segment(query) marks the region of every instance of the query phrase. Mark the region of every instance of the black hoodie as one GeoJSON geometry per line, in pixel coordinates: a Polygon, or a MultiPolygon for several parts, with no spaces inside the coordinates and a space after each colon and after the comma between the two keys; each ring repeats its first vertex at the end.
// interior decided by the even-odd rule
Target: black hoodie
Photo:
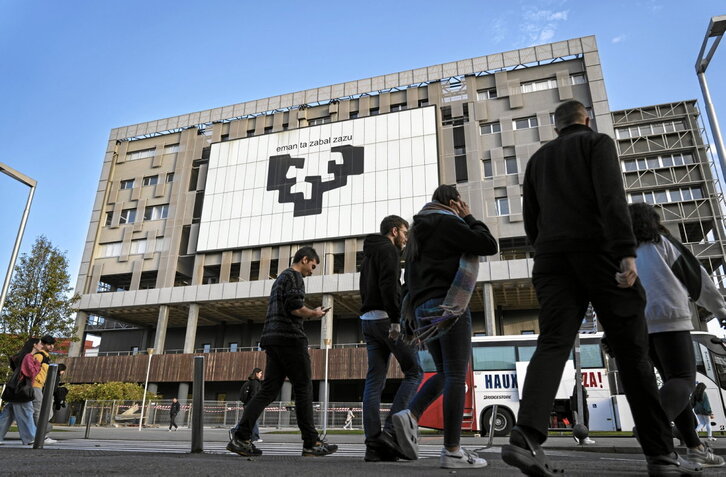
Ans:
{"type": "Polygon", "coordinates": [[[400,264],[400,251],[387,236],[376,234],[366,236],[363,249],[363,260],[361,265],[359,289],[362,301],[361,313],[365,313],[372,310],[385,310],[392,323],[398,323],[400,319],[401,285],[400,280],[401,271],[400,264]]]}
{"type": "Polygon", "coordinates": [[[431,298],[445,297],[458,270],[460,257],[465,253],[477,255],[492,255],[498,252],[497,242],[483,222],[477,220],[471,215],[466,216],[463,221],[451,215],[441,214],[428,214],[414,216],[411,240],[415,240],[418,249],[415,257],[407,257],[406,270],[406,284],[408,288],[412,305],[416,307],[431,298]]]}

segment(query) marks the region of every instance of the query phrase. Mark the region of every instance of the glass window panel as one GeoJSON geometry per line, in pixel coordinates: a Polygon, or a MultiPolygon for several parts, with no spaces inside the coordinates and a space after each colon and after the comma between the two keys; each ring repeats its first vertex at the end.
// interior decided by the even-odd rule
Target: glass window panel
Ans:
{"type": "Polygon", "coordinates": [[[668,190],[672,202],[674,202],[681,201],[682,199],[681,195],[680,190],[670,190],[669,192],[668,190]]]}
{"type": "Polygon", "coordinates": [[[645,192],[644,195],[645,202],[652,205],[656,203],[655,202],[654,196],[652,192],[645,192]]]}
{"type": "Polygon", "coordinates": [[[643,170],[647,169],[647,163],[645,159],[638,159],[637,162],[638,168],[639,170],[643,170]]]}
{"type": "Polygon", "coordinates": [[[616,137],[619,139],[626,139],[630,137],[629,130],[627,129],[616,129],[616,137]]]}
{"type": "Polygon", "coordinates": [[[631,194],[631,203],[640,203],[644,202],[644,200],[642,194],[638,193],[634,193],[636,194],[631,194]]]}
{"type": "Polygon", "coordinates": [[[673,160],[672,156],[668,155],[669,156],[664,156],[660,159],[662,159],[663,166],[668,167],[673,165],[673,160]]]}
{"type": "Polygon", "coordinates": [[[624,161],[624,170],[627,171],[633,171],[637,170],[637,166],[635,161],[633,160],[627,160],[629,161],[624,161]]]}
{"type": "Polygon", "coordinates": [[[656,134],[661,134],[664,132],[664,128],[662,123],[658,123],[653,125],[653,133],[656,134]]]}
{"type": "Polygon", "coordinates": [[[659,191],[655,192],[655,202],[658,203],[663,203],[668,202],[668,195],[666,191],[659,191]]]}
{"type": "Polygon", "coordinates": [[[512,370],[516,369],[515,346],[478,346],[473,348],[473,367],[475,371],[498,370],[512,370]]]}
{"type": "Polygon", "coordinates": [[[691,188],[691,193],[694,199],[701,199],[703,198],[703,194],[701,189],[698,187],[693,187],[695,188],[691,188]]]}
{"type": "Polygon", "coordinates": [[[491,177],[493,176],[493,172],[492,161],[488,159],[483,161],[484,172],[484,176],[487,177],[491,177]]]}
{"type": "Polygon", "coordinates": [[[518,171],[517,165],[517,161],[516,157],[512,157],[508,158],[505,158],[505,162],[506,172],[508,174],[516,174],[518,171]]]}
{"type": "Polygon", "coordinates": [[[691,200],[692,198],[690,189],[681,189],[681,194],[684,201],[687,200],[691,200]]]}
{"type": "Polygon", "coordinates": [[[690,154],[683,154],[682,156],[684,164],[692,164],[694,163],[693,156],[690,154]]]}
{"type": "Polygon", "coordinates": [[[601,349],[599,344],[581,344],[580,350],[581,364],[582,368],[600,368],[604,367],[601,349]]]}

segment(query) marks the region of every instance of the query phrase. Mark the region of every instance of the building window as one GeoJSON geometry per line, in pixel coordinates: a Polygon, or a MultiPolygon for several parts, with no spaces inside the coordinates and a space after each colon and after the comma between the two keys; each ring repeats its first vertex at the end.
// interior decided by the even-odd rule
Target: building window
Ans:
{"type": "Polygon", "coordinates": [[[534,128],[538,126],[537,118],[533,116],[533,117],[524,118],[518,119],[513,120],[513,129],[518,130],[523,129],[534,128]]]}
{"type": "Polygon", "coordinates": [[[491,122],[493,123],[488,123],[480,124],[480,132],[482,135],[489,134],[499,133],[501,131],[501,127],[499,122],[491,122]]]}
{"type": "Polygon", "coordinates": [[[101,258],[113,257],[120,256],[122,247],[122,242],[113,242],[111,243],[99,244],[98,251],[98,257],[101,258]]]}
{"type": "Polygon", "coordinates": [[[312,126],[325,124],[331,122],[331,117],[329,116],[323,116],[325,117],[316,118],[308,120],[308,126],[312,126]]]}
{"type": "Polygon", "coordinates": [[[147,176],[143,178],[143,183],[142,181],[143,186],[147,186],[156,185],[158,182],[158,175],[153,175],[155,176],[147,176]]]}
{"type": "Polygon", "coordinates": [[[156,148],[150,148],[148,149],[140,150],[138,151],[128,152],[126,156],[126,161],[137,160],[147,158],[154,157],[156,153],[156,148]]]}
{"type": "Polygon", "coordinates": [[[137,346],[132,346],[130,349],[132,355],[137,355],[139,352],[139,347],[137,346]]]}
{"type": "Polygon", "coordinates": [[[570,75],[570,84],[573,85],[585,84],[587,82],[586,77],[584,73],[576,73],[570,75]]]}
{"type": "Polygon", "coordinates": [[[203,353],[210,353],[211,351],[211,343],[206,343],[202,345],[203,347],[203,353]]]}
{"type": "Polygon", "coordinates": [[[423,98],[425,99],[419,99],[418,102],[418,107],[421,107],[425,106],[429,104],[428,98],[423,98]]]}
{"type": "Polygon", "coordinates": [[[467,165],[466,154],[465,153],[462,155],[458,155],[454,157],[455,163],[455,177],[457,183],[468,182],[468,170],[467,165]]]}
{"type": "Polygon", "coordinates": [[[643,170],[685,165],[694,164],[694,159],[692,154],[686,153],[674,153],[676,154],[662,155],[645,158],[641,158],[625,160],[622,163],[622,170],[625,172],[641,171],[643,170]]]}
{"type": "Polygon", "coordinates": [[[374,107],[369,109],[369,115],[371,116],[378,115],[380,111],[378,107],[374,107]]]}
{"type": "Polygon", "coordinates": [[[166,219],[168,214],[168,203],[163,205],[151,206],[145,207],[144,220],[155,220],[166,219]]]}
{"type": "Polygon", "coordinates": [[[492,161],[489,159],[484,159],[483,162],[483,171],[484,177],[489,178],[493,177],[493,168],[492,161]]]}
{"type": "Polygon", "coordinates": [[[406,103],[401,103],[397,104],[392,104],[390,108],[391,113],[392,112],[401,111],[406,109],[406,103]]]}
{"type": "Polygon", "coordinates": [[[518,169],[517,158],[515,157],[506,157],[505,159],[504,157],[505,164],[505,168],[506,174],[514,174],[518,173],[518,169]]]}
{"type": "Polygon", "coordinates": [[[273,129],[273,127],[271,126],[267,126],[266,128],[265,126],[263,133],[266,134],[272,133],[273,129]]]}
{"type": "Polygon", "coordinates": [[[631,203],[641,203],[656,204],[672,202],[678,202],[702,199],[704,198],[703,192],[700,187],[686,187],[682,188],[654,191],[628,193],[628,201],[631,203]]]}
{"type": "Polygon", "coordinates": [[[113,212],[106,212],[105,221],[105,226],[110,226],[112,223],[113,212]]]}
{"type": "Polygon", "coordinates": [[[231,342],[233,343],[229,343],[229,346],[230,352],[237,352],[239,348],[238,343],[236,342],[231,342]]]}
{"type": "Polygon", "coordinates": [[[122,224],[128,224],[133,223],[135,222],[136,214],[136,209],[124,209],[121,211],[119,223],[122,224]]]}
{"type": "Polygon", "coordinates": [[[508,200],[505,196],[504,198],[497,198],[496,201],[496,211],[498,216],[505,216],[509,215],[509,204],[508,200]]]}
{"type": "Polygon", "coordinates": [[[490,89],[486,89],[477,91],[477,100],[481,101],[484,100],[496,99],[497,97],[497,93],[496,88],[488,88],[490,89]]]}
{"type": "Polygon", "coordinates": [[[247,130],[246,137],[253,137],[255,134],[255,130],[253,129],[249,130],[247,130]]]}
{"type": "Polygon", "coordinates": [[[359,117],[359,111],[350,111],[349,115],[349,119],[354,119],[359,117]]]}
{"type": "Polygon", "coordinates": [[[174,154],[178,153],[179,149],[179,144],[172,144],[174,145],[169,145],[165,146],[163,154],[164,152],[165,156],[167,154],[174,154]]]}
{"type": "Polygon", "coordinates": [[[555,78],[550,78],[548,79],[538,80],[527,82],[521,84],[521,93],[527,93],[557,88],[557,82],[555,78]]]}
{"type": "Polygon", "coordinates": [[[128,189],[132,189],[134,186],[135,180],[133,179],[129,179],[131,180],[124,180],[120,182],[120,189],[123,190],[128,189]]]}
{"type": "Polygon", "coordinates": [[[166,182],[169,183],[170,183],[174,181],[174,173],[172,172],[166,174],[166,182]]]}

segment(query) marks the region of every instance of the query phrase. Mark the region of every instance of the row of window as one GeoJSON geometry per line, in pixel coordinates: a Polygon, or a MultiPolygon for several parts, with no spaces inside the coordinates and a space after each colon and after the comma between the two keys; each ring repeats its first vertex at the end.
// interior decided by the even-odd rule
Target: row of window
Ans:
{"type": "Polygon", "coordinates": [[[646,124],[636,126],[632,126],[628,128],[616,128],[615,133],[617,139],[625,139],[667,133],[671,133],[679,131],[684,131],[686,128],[684,122],[680,120],[646,124]]]}
{"type": "Polygon", "coordinates": [[[677,154],[661,155],[653,157],[627,160],[622,162],[622,167],[624,172],[638,171],[642,170],[653,169],[690,164],[694,164],[695,162],[692,154],[684,153],[686,154],[676,153],[677,154]]]}
{"type": "MultiPolygon", "coordinates": [[[[520,118],[512,120],[512,126],[513,130],[518,130],[535,128],[539,126],[537,116],[529,116],[531,117],[520,118]]],[[[480,123],[480,134],[485,135],[499,133],[501,132],[501,124],[498,122],[480,123]]],[[[550,113],[549,118],[550,124],[554,124],[554,113],[550,113]]]]}
{"type": "Polygon", "coordinates": [[[655,204],[686,201],[700,199],[704,198],[703,192],[701,188],[697,187],[689,187],[656,191],[638,192],[628,193],[628,201],[631,203],[640,203],[644,202],[650,204],[655,204]]]}
{"type": "MultiPolygon", "coordinates": [[[[127,161],[136,160],[147,158],[155,157],[156,153],[156,148],[150,148],[131,152],[127,152],[126,159],[127,161]]],[[[179,147],[178,143],[177,144],[165,146],[163,150],[163,154],[169,154],[176,153],[179,151],[179,147]]]]}
{"type": "MultiPolygon", "coordinates": [[[[149,176],[143,177],[142,182],[142,186],[150,186],[155,185],[159,183],[159,175],[149,176]]],[[[135,186],[135,179],[129,179],[120,181],[120,190],[133,189],[135,186]]],[[[174,173],[172,172],[166,174],[166,183],[170,183],[174,181],[174,173]]]]}
{"type": "MultiPolygon", "coordinates": [[[[516,362],[530,361],[536,348],[535,344],[502,345],[498,346],[482,345],[478,343],[474,343],[472,348],[473,354],[473,370],[478,371],[509,370],[516,370],[516,362]]],[[[604,367],[601,349],[599,344],[591,343],[583,343],[580,348],[581,367],[586,368],[599,368],[604,367]]],[[[569,358],[572,359],[572,351],[569,358]]]]}
{"type": "MultiPolygon", "coordinates": [[[[166,219],[168,215],[168,204],[163,205],[149,206],[145,208],[144,215],[144,221],[166,219]]],[[[128,209],[123,209],[120,214],[119,223],[122,224],[130,224],[136,222],[137,210],[136,208],[130,208],[128,209]]],[[[106,215],[105,225],[108,226],[112,224],[113,211],[108,211],[106,215]]]]}
{"type": "MultiPolygon", "coordinates": [[[[131,240],[130,255],[144,254],[149,251],[158,252],[164,252],[167,248],[167,240],[162,238],[158,238],[157,237],[153,251],[149,248],[148,239],[131,240]]],[[[123,242],[110,242],[112,243],[99,244],[98,251],[98,258],[117,257],[121,255],[123,242]]]]}
{"type": "MultiPolygon", "coordinates": [[[[518,162],[516,157],[504,157],[505,174],[514,174],[518,173],[518,162]]],[[[494,177],[494,167],[493,163],[491,159],[484,159],[483,162],[484,173],[484,177],[489,178],[494,177]]]]}
{"type": "MultiPolygon", "coordinates": [[[[548,78],[521,83],[520,88],[521,93],[527,93],[553,89],[557,88],[557,82],[556,78],[548,78]]],[[[498,98],[496,88],[489,88],[487,89],[477,91],[477,100],[479,101],[495,99],[498,98]]],[[[585,84],[587,81],[584,73],[576,73],[570,75],[569,80],[570,84],[573,85],[585,84]]]]}

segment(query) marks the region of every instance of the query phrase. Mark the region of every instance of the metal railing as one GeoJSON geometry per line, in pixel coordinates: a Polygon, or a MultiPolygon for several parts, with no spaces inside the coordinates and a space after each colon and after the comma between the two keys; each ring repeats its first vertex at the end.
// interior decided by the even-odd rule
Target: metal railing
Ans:
{"type": "MultiPolygon", "coordinates": [[[[254,346],[248,347],[238,347],[234,349],[228,347],[224,348],[195,348],[194,353],[210,353],[233,352],[240,352],[261,351],[261,348],[254,346]]],[[[120,351],[108,351],[98,352],[96,356],[118,356],[141,355],[147,354],[146,350],[139,349],[135,351],[128,350],[120,351]]],[[[340,343],[331,345],[334,349],[353,348],[363,348],[367,345],[364,343],[340,343]]],[[[162,354],[184,354],[184,349],[165,349],[162,354]]],[[[322,345],[318,344],[308,345],[308,349],[320,349],[322,345]]],[[[161,353],[156,352],[157,355],[161,353]]]]}
{"type": "MultiPolygon", "coordinates": [[[[80,419],[76,424],[86,426],[137,427],[142,415],[140,402],[115,400],[89,400],[85,404],[80,419]]],[[[244,407],[240,401],[208,401],[204,400],[203,425],[207,427],[230,428],[237,424],[242,415],[244,407]]],[[[268,406],[259,418],[259,426],[268,429],[278,429],[297,428],[294,401],[275,401],[268,406]]],[[[354,429],[362,429],[362,402],[331,402],[328,409],[327,418],[328,428],[343,428],[349,408],[353,409],[354,417],[352,423],[354,429]]],[[[169,425],[171,400],[152,400],[145,405],[143,415],[144,427],[165,427],[169,425]]],[[[180,426],[191,427],[192,403],[182,403],[175,422],[180,426]]],[[[314,401],[313,408],[315,426],[320,430],[323,425],[323,403],[314,401]]],[[[391,404],[382,402],[381,407],[382,425],[391,404]]]]}

